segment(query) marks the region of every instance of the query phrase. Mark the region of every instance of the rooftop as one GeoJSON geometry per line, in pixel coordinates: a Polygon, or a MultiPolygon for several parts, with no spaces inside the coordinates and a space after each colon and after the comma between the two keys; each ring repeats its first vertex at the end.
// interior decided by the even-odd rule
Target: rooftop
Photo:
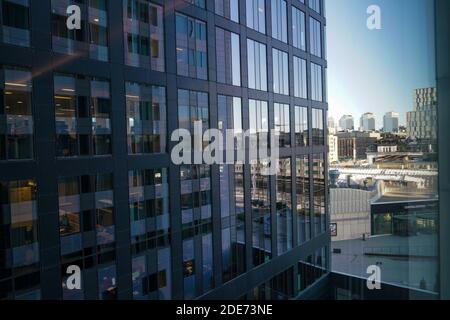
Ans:
{"type": "Polygon", "coordinates": [[[379,204],[389,202],[403,202],[424,201],[435,201],[439,200],[437,194],[429,193],[417,193],[397,192],[391,192],[383,195],[372,203],[377,204],[379,204]]]}

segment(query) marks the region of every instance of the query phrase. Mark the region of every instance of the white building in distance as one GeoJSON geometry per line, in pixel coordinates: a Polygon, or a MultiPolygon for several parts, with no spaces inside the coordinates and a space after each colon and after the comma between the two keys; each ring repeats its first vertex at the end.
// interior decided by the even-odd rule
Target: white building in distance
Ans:
{"type": "Polygon", "coordinates": [[[384,132],[389,132],[391,133],[398,132],[399,128],[399,113],[395,112],[389,112],[385,114],[383,120],[383,128],[384,132]]]}
{"type": "Polygon", "coordinates": [[[339,125],[340,129],[345,130],[354,130],[355,126],[354,125],[354,119],[352,115],[343,115],[339,121],[339,125]]]}
{"type": "Polygon", "coordinates": [[[363,114],[360,119],[360,130],[363,131],[369,132],[371,131],[375,131],[376,121],[375,122],[375,117],[373,113],[368,112],[368,113],[363,114]]]}

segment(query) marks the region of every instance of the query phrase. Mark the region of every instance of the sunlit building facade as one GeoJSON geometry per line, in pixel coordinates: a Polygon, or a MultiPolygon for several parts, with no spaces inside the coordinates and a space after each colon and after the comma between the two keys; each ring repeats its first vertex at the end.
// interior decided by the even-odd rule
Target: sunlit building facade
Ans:
{"type": "Polygon", "coordinates": [[[408,136],[426,140],[437,140],[437,92],[436,88],[422,88],[420,89],[416,89],[413,94],[413,111],[407,113],[407,132],[408,136]]]}
{"type": "Polygon", "coordinates": [[[366,113],[362,115],[360,119],[360,131],[375,131],[375,127],[376,123],[374,114],[372,113],[366,113]]]}
{"type": "Polygon", "coordinates": [[[398,112],[389,112],[384,115],[383,120],[383,131],[389,133],[391,133],[398,132],[399,128],[399,118],[400,116],[398,112]]]}
{"type": "Polygon", "coordinates": [[[354,119],[352,115],[344,115],[340,118],[339,123],[339,129],[344,131],[349,130],[351,130],[350,131],[355,129],[354,119]]]}

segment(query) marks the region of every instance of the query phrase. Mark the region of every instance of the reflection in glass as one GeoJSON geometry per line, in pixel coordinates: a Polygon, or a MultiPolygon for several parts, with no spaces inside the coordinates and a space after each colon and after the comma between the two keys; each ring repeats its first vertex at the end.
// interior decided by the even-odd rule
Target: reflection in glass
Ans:
{"type": "Polygon", "coordinates": [[[165,87],[150,86],[133,83],[126,83],[127,116],[128,136],[128,154],[135,154],[164,153],[166,148],[166,120],[167,116],[166,111],[166,102],[165,87]]]}
{"type": "Polygon", "coordinates": [[[240,39],[239,35],[220,28],[216,27],[216,47],[217,69],[217,82],[229,84],[236,86],[241,86],[240,49],[240,39]]]}
{"type": "Polygon", "coordinates": [[[282,0],[271,0],[272,24],[272,37],[287,44],[288,33],[287,30],[287,5],[286,1],[282,0]]]}
{"type": "Polygon", "coordinates": [[[231,20],[237,23],[239,23],[239,0],[215,0],[215,13],[226,18],[231,20]]]}
{"type": "Polygon", "coordinates": [[[267,91],[267,77],[266,50],[266,46],[263,44],[247,38],[248,72],[248,84],[250,89],[254,89],[258,90],[267,91]]]}
{"type": "Polygon", "coordinates": [[[271,199],[270,185],[269,176],[261,174],[262,170],[264,170],[266,164],[260,162],[256,162],[251,165],[251,199],[252,211],[251,215],[252,219],[252,247],[253,265],[257,266],[269,261],[272,257],[272,247],[271,240],[272,236],[271,199]]]}
{"type": "Polygon", "coordinates": [[[148,1],[136,0],[124,0],[124,26],[125,48],[125,64],[136,67],[141,67],[162,72],[165,70],[163,13],[163,8],[148,1]]]}
{"type": "Polygon", "coordinates": [[[109,60],[109,48],[108,9],[105,0],[94,1],[90,1],[86,4],[79,5],[81,12],[81,28],[71,30],[67,28],[67,9],[68,5],[67,1],[51,0],[51,7],[52,13],[51,18],[52,40],[53,51],[60,53],[87,57],[105,62],[109,60]]]}
{"type": "Polygon", "coordinates": [[[207,50],[206,33],[206,23],[196,19],[177,13],[176,16],[176,28],[177,74],[183,76],[207,80],[208,76],[207,50]]]}
{"type": "Polygon", "coordinates": [[[274,93],[289,95],[289,84],[288,61],[288,54],[285,52],[276,49],[272,49],[273,55],[273,79],[274,85],[273,87],[274,93]]]}
{"type": "Polygon", "coordinates": [[[34,131],[32,98],[32,81],[31,72],[21,69],[6,67],[0,70],[0,77],[4,76],[4,81],[0,82],[0,120],[6,124],[0,127],[0,160],[25,160],[32,159],[34,150],[33,141],[34,131]]]}
{"type": "Polygon", "coordinates": [[[3,0],[1,3],[0,12],[2,12],[2,24],[3,42],[9,44],[28,47],[30,44],[30,23],[29,0],[3,0]]]}
{"type": "Polygon", "coordinates": [[[279,159],[278,164],[276,180],[276,196],[277,224],[277,240],[278,256],[292,249],[293,245],[293,225],[292,202],[292,194],[291,161],[289,157],[284,159],[279,159]]]}
{"type": "Polygon", "coordinates": [[[247,27],[248,27],[264,34],[266,33],[266,29],[265,6],[265,0],[246,0],[246,13],[247,17],[246,19],[247,23],[247,27]]]}

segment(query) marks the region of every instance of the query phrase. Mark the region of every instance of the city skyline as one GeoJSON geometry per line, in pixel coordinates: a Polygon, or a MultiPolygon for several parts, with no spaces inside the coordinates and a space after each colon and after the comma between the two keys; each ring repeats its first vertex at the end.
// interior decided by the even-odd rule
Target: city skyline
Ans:
{"type": "MultiPolygon", "coordinates": [[[[383,114],[381,125],[377,123],[377,118],[373,112],[367,112],[362,114],[358,116],[351,114],[342,114],[339,118],[335,119],[332,115],[329,116],[327,121],[329,129],[330,128],[343,130],[364,131],[385,131],[385,118],[393,116],[398,119],[400,118],[400,114],[394,111],[390,111],[383,114]],[[375,121],[375,128],[369,130],[363,128],[366,127],[362,124],[363,118],[365,122],[366,120],[375,121]],[[351,121],[352,123],[353,129],[348,128],[348,126],[342,126],[343,121],[351,121]]],[[[397,124],[396,126],[406,128],[406,125],[397,124]]],[[[373,128],[373,123],[369,126],[373,128]]],[[[388,132],[392,131],[390,128],[388,132]]]]}

